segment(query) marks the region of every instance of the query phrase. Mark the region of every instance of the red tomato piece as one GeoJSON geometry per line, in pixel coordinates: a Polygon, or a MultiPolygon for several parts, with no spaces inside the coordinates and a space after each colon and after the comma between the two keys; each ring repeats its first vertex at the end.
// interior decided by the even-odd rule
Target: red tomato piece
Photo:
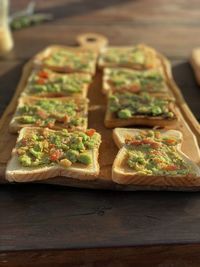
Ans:
{"type": "Polygon", "coordinates": [[[51,161],[56,161],[60,158],[61,154],[62,154],[60,150],[54,150],[54,151],[50,156],[51,161]]]}
{"type": "Polygon", "coordinates": [[[41,110],[38,110],[37,113],[42,119],[46,119],[48,116],[48,115],[45,111],[41,110]]]}
{"type": "Polygon", "coordinates": [[[152,140],[148,139],[144,139],[140,142],[143,144],[146,144],[151,146],[153,148],[157,149],[160,145],[152,140]]]}
{"type": "Polygon", "coordinates": [[[38,74],[39,77],[46,79],[49,77],[48,73],[45,71],[40,71],[38,74]]]}
{"type": "Polygon", "coordinates": [[[136,140],[132,140],[131,139],[130,144],[135,145],[141,145],[142,143],[142,141],[136,140]]]}
{"type": "Polygon", "coordinates": [[[26,146],[27,144],[27,139],[26,138],[22,138],[21,141],[22,145],[26,146]]]}
{"type": "Polygon", "coordinates": [[[175,144],[176,142],[176,140],[174,139],[168,139],[164,141],[168,144],[175,144]]]}
{"type": "Polygon", "coordinates": [[[132,92],[136,92],[140,91],[140,86],[138,85],[132,85],[130,89],[131,89],[132,92]]]}
{"type": "Polygon", "coordinates": [[[178,169],[177,166],[173,165],[169,165],[164,168],[164,169],[169,171],[173,171],[178,169]]]}
{"type": "Polygon", "coordinates": [[[86,132],[86,134],[90,137],[92,137],[96,131],[95,129],[88,129],[86,132]]]}
{"type": "Polygon", "coordinates": [[[54,122],[48,122],[47,126],[50,128],[53,128],[54,124],[54,122]]]}
{"type": "Polygon", "coordinates": [[[37,81],[37,83],[41,85],[45,84],[45,80],[43,78],[39,78],[37,81]]]}

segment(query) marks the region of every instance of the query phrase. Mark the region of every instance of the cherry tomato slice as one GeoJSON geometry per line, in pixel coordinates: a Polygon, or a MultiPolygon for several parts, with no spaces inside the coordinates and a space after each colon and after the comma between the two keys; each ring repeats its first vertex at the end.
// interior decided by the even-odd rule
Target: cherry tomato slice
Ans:
{"type": "Polygon", "coordinates": [[[86,132],[86,134],[90,137],[92,137],[96,131],[95,129],[88,129],[86,132]]]}
{"type": "Polygon", "coordinates": [[[49,75],[48,74],[46,71],[40,71],[38,74],[38,76],[45,79],[48,78],[49,75]]]}
{"type": "Polygon", "coordinates": [[[45,80],[42,78],[40,78],[36,81],[38,82],[36,83],[41,85],[45,84],[45,80]]]}
{"type": "Polygon", "coordinates": [[[61,151],[59,150],[55,150],[50,156],[50,160],[52,161],[56,161],[60,158],[61,154],[61,151]]]}

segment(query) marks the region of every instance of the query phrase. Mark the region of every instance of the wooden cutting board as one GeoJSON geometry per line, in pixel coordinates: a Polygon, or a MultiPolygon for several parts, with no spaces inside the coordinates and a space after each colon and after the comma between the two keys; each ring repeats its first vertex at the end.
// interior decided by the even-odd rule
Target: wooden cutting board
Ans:
{"type": "MultiPolygon", "coordinates": [[[[103,123],[106,106],[106,100],[101,91],[102,83],[102,71],[98,70],[90,87],[88,97],[90,99],[89,114],[89,128],[95,128],[102,136],[102,143],[100,149],[99,161],[101,170],[97,180],[93,181],[79,181],[81,180],[62,177],[51,178],[43,181],[39,181],[39,183],[44,183],[64,185],[84,188],[105,189],[130,190],[194,190],[199,190],[200,186],[192,187],[165,187],[165,188],[154,186],[118,185],[111,181],[111,170],[113,161],[118,151],[118,150],[112,139],[112,130],[105,128],[103,123]]],[[[200,165],[200,153],[199,149],[200,139],[200,126],[185,101],[172,76],[170,63],[163,55],[158,54],[164,68],[168,85],[176,98],[177,110],[179,117],[179,121],[174,129],[180,130],[183,134],[183,143],[182,148],[183,152],[195,162],[200,165]]],[[[17,105],[18,98],[27,81],[33,65],[32,58],[24,66],[23,72],[15,93],[10,103],[6,109],[0,121],[0,183],[8,183],[5,179],[5,170],[7,162],[10,157],[12,149],[15,145],[17,135],[9,133],[9,124],[17,105]]],[[[77,40],[82,47],[86,47],[92,49],[100,50],[108,44],[108,40],[103,36],[97,34],[89,33],[78,36],[77,40]]],[[[172,127],[168,127],[165,129],[172,129],[172,127]]]]}

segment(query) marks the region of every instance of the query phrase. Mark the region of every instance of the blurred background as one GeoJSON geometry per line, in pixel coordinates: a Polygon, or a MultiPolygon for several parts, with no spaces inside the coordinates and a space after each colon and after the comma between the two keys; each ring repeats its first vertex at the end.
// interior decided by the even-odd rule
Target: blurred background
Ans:
{"type": "MultiPolygon", "coordinates": [[[[97,32],[106,35],[109,39],[111,44],[122,45],[128,45],[139,42],[145,42],[153,46],[173,59],[176,59],[189,56],[192,47],[198,46],[200,42],[200,2],[197,0],[186,1],[188,0],[135,0],[103,0],[99,1],[91,0],[56,0],[38,1],[35,1],[37,12],[49,13],[54,16],[53,22],[44,24],[39,27],[33,27],[14,34],[16,46],[15,50],[17,54],[23,57],[30,56],[30,52],[35,53],[45,45],[47,45],[53,41],[59,43],[73,45],[76,35],[83,32],[97,32]],[[23,46],[17,42],[23,38],[23,46]],[[24,49],[27,45],[30,49],[24,49]]],[[[29,1],[25,0],[11,1],[11,12],[17,11],[26,7],[29,1]]]]}
{"type": "MultiPolygon", "coordinates": [[[[192,71],[188,62],[189,57],[193,48],[200,45],[200,1],[196,0],[186,1],[188,0],[132,0],[103,0],[99,1],[91,0],[53,0],[41,1],[37,0],[33,2],[25,0],[10,0],[10,13],[11,15],[33,5],[35,14],[43,14],[50,16],[50,20],[30,27],[21,27],[17,24],[12,24],[13,30],[14,48],[6,57],[6,59],[0,61],[0,81],[2,86],[11,92],[13,92],[19,77],[23,63],[44,47],[53,43],[69,45],[76,45],[76,36],[81,33],[90,32],[96,32],[104,35],[108,38],[111,45],[130,45],[142,42],[152,46],[164,54],[171,60],[174,67],[173,71],[176,81],[183,91],[184,95],[197,119],[200,119],[199,101],[200,99],[200,90],[197,86],[192,71]],[[12,80],[9,78],[12,71],[12,80]]],[[[0,104],[1,112],[7,104],[10,98],[10,92],[0,104]]]]}

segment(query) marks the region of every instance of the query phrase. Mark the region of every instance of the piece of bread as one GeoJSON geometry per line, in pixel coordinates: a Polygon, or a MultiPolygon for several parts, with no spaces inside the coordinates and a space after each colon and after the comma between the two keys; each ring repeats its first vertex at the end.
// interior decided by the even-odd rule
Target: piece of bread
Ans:
{"type": "Polygon", "coordinates": [[[94,75],[96,70],[97,52],[83,48],[69,47],[57,45],[51,45],[46,48],[42,51],[37,54],[34,58],[34,62],[35,66],[45,67],[50,69],[54,71],[67,73],[76,72],[88,73],[92,75],[94,75]],[[53,56],[55,58],[54,54],[61,51],[62,52],[63,51],[62,61],[58,61],[58,63],[48,63],[48,59],[53,56]],[[72,57],[76,57],[76,64],[73,63],[72,57]],[[84,62],[82,63],[84,64],[77,64],[77,59],[84,62]],[[65,52],[70,54],[65,54],[66,58],[64,58],[64,54],[65,52]]]}
{"type": "Polygon", "coordinates": [[[41,68],[37,69],[33,69],[31,74],[23,91],[22,92],[22,96],[26,96],[51,97],[62,97],[66,96],[81,97],[87,97],[88,89],[92,81],[92,77],[90,74],[82,73],[57,73],[51,70],[45,68],[39,69],[41,68]],[[47,91],[43,91],[39,90],[35,87],[40,86],[53,86],[57,85],[61,88],[60,89],[59,91],[51,89],[52,90],[47,91]],[[66,86],[72,86],[71,84],[77,88],[79,88],[80,89],[76,92],[71,90],[71,88],[66,86]],[[55,80],[58,79],[65,79],[66,81],[58,83],[55,80]],[[47,77],[44,77],[44,73],[46,74],[47,77]],[[65,87],[69,88],[68,90],[64,88],[65,87]],[[40,82],[38,85],[38,81],[40,82]],[[67,84],[69,83],[70,85],[67,84]]]}
{"type": "MultiPolygon", "coordinates": [[[[39,106],[37,104],[38,101],[54,101],[62,103],[69,103],[71,102],[76,104],[79,110],[77,111],[76,115],[71,117],[71,119],[75,118],[79,119],[82,118],[82,122],[81,125],[73,126],[71,126],[68,122],[64,122],[64,117],[69,115],[65,112],[64,110],[62,114],[63,119],[59,120],[56,119],[55,124],[51,125],[40,125],[40,127],[49,127],[53,129],[68,129],[69,131],[80,130],[84,131],[87,129],[88,123],[88,104],[89,100],[86,98],[74,98],[70,97],[54,98],[45,98],[33,97],[26,96],[19,98],[19,100],[17,108],[15,113],[9,125],[9,130],[13,133],[17,133],[21,128],[29,126],[30,127],[36,127],[39,125],[35,123],[27,123],[25,124],[20,122],[20,118],[28,113],[25,112],[24,114],[20,113],[20,108],[21,108],[25,105],[27,105],[31,107],[35,106],[35,107],[39,106]]],[[[50,115],[46,118],[56,118],[55,115],[50,113],[50,115]]]]}
{"type": "MultiPolygon", "coordinates": [[[[120,148],[124,146],[125,144],[125,140],[134,137],[134,136],[149,130],[149,129],[126,128],[116,128],[112,130],[114,131],[113,132],[112,136],[114,141],[118,148],[120,148]]],[[[160,132],[163,137],[169,137],[173,138],[182,139],[182,133],[176,130],[171,130],[159,129],[158,131],[160,132]]]]}
{"type": "Polygon", "coordinates": [[[155,68],[161,65],[161,63],[156,51],[152,48],[144,44],[138,44],[138,45],[126,47],[109,47],[104,49],[100,55],[98,62],[98,67],[101,69],[107,67],[122,67],[134,69],[139,70],[143,70],[148,69],[155,68]],[[134,50],[136,50],[142,53],[142,59],[140,63],[133,59],[132,52],[134,50]],[[123,57],[123,60],[119,59],[123,57]],[[143,63],[143,58],[145,59],[143,63]]]}
{"type": "Polygon", "coordinates": [[[200,85],[200,48],[197,48],[193,49],[190,59],[190,63],[193,69],[197,83],[200,85]]]}
{"type": "MultiPolygon", "coordinates": [[[[125,140],[134,136],[137,134],[139,134],[146,129],[127,128],[115,128],[114,130],[113,128],[112,135],[113,139],[118,148],[120,148],[124,146],[125,144],[125,140]]],[[[161,131],[167,132],[164,130],[159,130],[159,132],[163,132],[161,131]]],[[[169,131],[168,131],[169,133],[171,132],[169,131]]]]}
{"type": "MultiPolygon", "coordinates": [[[[12,152],[12,156],[7,165],[6,172],[6,179],[11,182],[27,182],[40,180],[44,180],[49,178],[58,177],[64,177],[73,178],[81,180],[94,180],[97,178],[100,169],[98,161],[99,147],[95,148],[86,152],[91,155],[92,161],[90,165],[86,165],[79,163],[74,163],[69,167],[63,167],[59,165],[48,166],[34,167],[25,167],[20,164],[16,151],[15,147],[12,152]]],[[[20,130],[17,143],[25,136],[28,134],[43,130],[40,128],[36,128],[26,127],[20,130]]],[[[45,129],[48,131],[55,132],[55,131],[49,129],[45,129]]],[[[101,140],[101,136],[99,134],[99,140],[101,140]]]]}
{"type": "MultiPolygon", "coordinates": [[[[104,124],[107,128],[111,128],[129,126],[136,125],[149,126],[153,127],[154,126],[163,127],[176,124],[178,120],[178,118],[176,110],[174,103],[174,99],[173,98],[162,95],[155,94],[151,94],[151,96],[155,96],[157,98],[165,99],[169,100],[168,108],[170,112],[174,113],[173,117],[163,118],[165,117],[160,116],[140,115],[134,115],[130,118],[125,119],[119,118],[117,117],[116,112],[111,112],[109,108],[109,102],[107,105],[106,113],[105,115],[104,124]]],[[[120,93],[123,94],[123,93],[124,92],[120,93]]]]}
{"type": "MultiPolygon", "coordinates": [[[[115,139],[114,139],[118,146],[121,147],[114,161],[112,169],[112,180],[117,183],[122,184],[128,184],[139,185],[146,186],[144,185],[153,186],[161,186],[165,187],[172,186],[182,186],[187,187],[200,185],[200,167],[186,156],[181,150],[181,142],[176,145],[176,150],[183,160],[187,163],[191,170],[191,174],[187,175],[165,175],[161,176],[149,175],[139,175],[132,169],[128,166],[127,162],[128,153],[127,146],[122,144],[127,135],[133,137],[143,130],[135,129],[122,129],[118,128],[114,133],[115,139]]],[[[164,137],[175,137],[180,140],[182,140],[182,133],[178,131],[174,130],[167,131],[161,131],[161,135],[164,137]]]]}
{"type": "Polygon", "coordinates": [[[165,75],[162,68],[153,69],[141,71],[125,68],[121,68],[118,67],[114,68],[104,68],[103,73],[103,80],[102,93],[107,94],[111,91],[129,91],[135,93],[141,92],[143,91],[157,93],[161,93],[171,95],[171,91],[169,89],[165,75]],[[144,88],[143,90],[142,86],[138,86],[131,81],[133,81],[131,77],[135,77],[137,75],[143,76],[153,74],[158,73],[163,79],[164,80],[160,83],[162,87],[156,88],[155,87],[149,88],[144,88]],[[120,82],[122,83],[117,86],[115,85],[115,81],[113,77],[112,72],[117,78],[121,77],[120,82]],[[122,81],[124,76],[124,84],[122,81]],[[130,79],[129,80],[126,76],[130,77],[130,79]]]}

